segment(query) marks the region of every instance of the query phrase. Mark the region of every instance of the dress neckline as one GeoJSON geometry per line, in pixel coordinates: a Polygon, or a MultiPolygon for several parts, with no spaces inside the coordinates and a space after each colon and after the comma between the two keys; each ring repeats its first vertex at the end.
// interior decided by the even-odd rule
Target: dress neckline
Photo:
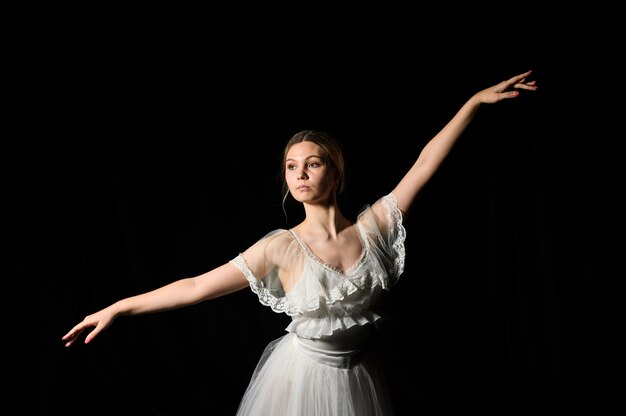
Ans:
{"type": "Polygon", "coordinates": [[[326,262],[314,253],[298,232],[293,228],[289,229],[289,231],[294,237],[307,256],[325,268],[344,276],[349,274],[355,270],[364,260],[366,253],[366,245],[362,236],[360,226],[359,228],[358,221],[355,225],[361,248],[361,252],[358,258],[353,265],[352,265],[345,270],[334,266],[326,262]]]}

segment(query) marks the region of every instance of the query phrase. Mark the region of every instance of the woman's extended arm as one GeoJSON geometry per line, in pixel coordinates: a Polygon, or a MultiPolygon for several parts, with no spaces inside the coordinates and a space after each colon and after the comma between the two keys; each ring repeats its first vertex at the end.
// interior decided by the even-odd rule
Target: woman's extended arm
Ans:
{"type": "Polygon", "coordinates": [[[470,123],[481,104],[493,103],[517,97],[520,89],[533,91],[537,89],[536,82],[526,80],[532,71],[527,71],[476,93],[468,100],[442,130],[429,141],[422,150],[414,164],[401,180],[393,191],[399,207],[402,212],[408,212],[417,194],[433,175],[450,151],[457,140],[470,123]]]}
{"type": "Polygon", "coordinates": [[[67,347],[71,346],[85,329],[89,327],[96,327],[85,337],[85,344],[89,342],[105,329],[110,326],[117,317],[124,315],[133,315],[150,313],[175,309],[195,304],[205,300],[216,298],[242,289],[248,286],[248,282],[242,272],[231,263],[227,263],[210,271],[195,277],[184,278],[148,292],[120,300],[101,310],[85,317],[83,321],[73,327],[62,339],[67,347]]]}

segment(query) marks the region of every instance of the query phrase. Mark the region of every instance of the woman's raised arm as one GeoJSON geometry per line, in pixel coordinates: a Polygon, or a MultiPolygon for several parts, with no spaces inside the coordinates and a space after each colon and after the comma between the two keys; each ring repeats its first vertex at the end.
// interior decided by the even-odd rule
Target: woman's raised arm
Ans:
{"type": "Polygon", "coordinates": [[[423,148],[414,164],[393,190],[399,208],[404,214],[408,212],[417,194],[430,179],[449,153],[453,146],[472,120],[476,112],[482,104],[492,104],[503,100],[515,98],[519,95],[519,90],[527,90],[532,91],[537,90],[536,81],[527,81],[532,71],[527,72],[514,76],[495,85],[480,91],[473,95],[460,109],[455,115],[423,148]]]}

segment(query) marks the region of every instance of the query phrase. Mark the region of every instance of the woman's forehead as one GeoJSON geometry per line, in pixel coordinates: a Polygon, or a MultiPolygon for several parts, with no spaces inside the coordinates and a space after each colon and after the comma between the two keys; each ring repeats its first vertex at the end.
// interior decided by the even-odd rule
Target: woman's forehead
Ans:
{"type": "Polygon", "coordinates": [[[314,156],[323,157],[323,150],[320,146],[313,142],[309,141],[304,141],[295,144],[291,146],[287,154],[286,159],[294,159],[292,160],[305,159],[314,156]]]}

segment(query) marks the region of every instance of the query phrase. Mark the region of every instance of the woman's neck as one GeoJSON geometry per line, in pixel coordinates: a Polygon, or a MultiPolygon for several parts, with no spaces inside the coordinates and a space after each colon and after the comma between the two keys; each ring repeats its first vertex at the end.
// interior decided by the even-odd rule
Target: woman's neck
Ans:
{"type": "Polygon", "coordinates": [[[313,234],[323,234],[331,238],[336,237],[342,230],[351,225],[350,221],[344,217],[339,208],[335,203],[328,206],[316,205],[304,205],[306,217],[300,224],[295,227],[300,233],[313,234]]]}

